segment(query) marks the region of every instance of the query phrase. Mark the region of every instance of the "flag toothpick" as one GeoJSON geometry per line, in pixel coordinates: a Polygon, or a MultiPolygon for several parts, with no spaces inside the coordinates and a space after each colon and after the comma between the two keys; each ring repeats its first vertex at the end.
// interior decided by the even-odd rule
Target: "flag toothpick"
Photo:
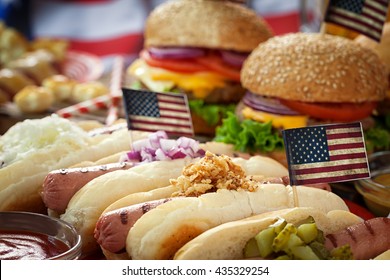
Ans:
{"type": "Polygon", "coordinates": [[[357,123],[337,124],[314,126],[285,130],[282,132],[286,151],[290,181],[290,186],[299,185],[348,181],[352,180],[370,178],[369,166],[365,146],[361,123],[357,123]]]}
{"type": "Polygon", "coordinates": [[[158,130],[164,131],[169,135],[190,136],[194,136],[191,115],[186,94],[174,93],[163,93],[123,88],[123,101],[126,113],[126,118],[129,130],[137,130],[153,132],[160,131],[158,130]]]}

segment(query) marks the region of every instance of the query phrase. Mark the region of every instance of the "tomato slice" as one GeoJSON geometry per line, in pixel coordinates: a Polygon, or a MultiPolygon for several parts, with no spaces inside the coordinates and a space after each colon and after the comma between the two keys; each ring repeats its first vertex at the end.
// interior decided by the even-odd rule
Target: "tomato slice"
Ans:
{"type": "Polygon", "coordinates": [[[280,102],[294,110],[306,115],[316,118],[320,119],[338,121],[355,121],[363,119],[371,114],[374,109],[376,108],[377,104],[376,102],[352,103],[310,103],[298,101],[290,100],[285,100],[281,99],[280,102]]]}
{"type": "Polygon", "coordinates": [[[194,58],[200,64],[205,66],[211,70],[216,72],[230,79],[235,81],[240,82],[240,69],[238,68],[230,67],[225,64],[220,56],[214,55],[206,55],[208,56],[194,58]]]}
{"type": "Polygon", "coordinates": [[[177,72],[188,73],[200,72],[205,71],[209,71],[217,73],[231,80],[239,82],[240,80],[240,69],[230,67],[223,63],[222,58],[216,55],[210,54],[203,57],[199,57],[191,59],[158,59],[151,57],[149,53],[145,50],[140,52],[140,57],[144,59],[148,65],[155,67],[163,68],[169,70],[177,72]]]}
{"type": "Polygon", "coordinates": [[[160,59],[152,58],[149,53],[145,50],[144,50],[140,52],[140,57],[144,59],[148,65],[155,67],[163,68],[169,70],[179,72],[189,73],[203,71],[207,71],[208,69],[206,66],[196,63],[196,61],[192,59],[179,59],[181,60],[175,59],[160,59]]]}

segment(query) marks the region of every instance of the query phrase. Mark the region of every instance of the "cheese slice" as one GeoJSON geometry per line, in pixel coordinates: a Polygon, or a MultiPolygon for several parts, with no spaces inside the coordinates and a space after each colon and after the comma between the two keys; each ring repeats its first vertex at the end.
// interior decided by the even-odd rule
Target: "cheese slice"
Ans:
{"type": "Polygon", "coordinates": [[[307,125],[307,121],[308,117],[303,115],[278,115],[261,111],[254,110],[246,106],[242,111],[244,118],[251,119],[260,122],[267,122],[272,121],[272,126],[276,128],[281,128],[288,129],[293,128],[304,127],[307,125]]]}
{"type": "Polygon", "coordinates": [[[146,64],[146,62],[141,59],[137,59],[130,65],[127,71],[129,74],[135,77],[143,83],[146,87],[152,91],[159,92],[169,91],[171,89],[176,85],[173,81],[157,81],[152,79],[151,74],[152,70],[150,69],[151,67],[146,64]]]}
{"type": "Polygon", "coordinates": [[[215,88],[221,88],[226,86],[226,79],[220,75],[212,72],[199,72],[187,74],[188,73],[180,73],[160,68],[150,66],[142,59],[138,59],[129,67],[128,72],[132,75],[136,77],[150,89],[154,91],[167,91],[176,86],[187,91],[191,91],[197,99],[203,99],[215,88]]]}

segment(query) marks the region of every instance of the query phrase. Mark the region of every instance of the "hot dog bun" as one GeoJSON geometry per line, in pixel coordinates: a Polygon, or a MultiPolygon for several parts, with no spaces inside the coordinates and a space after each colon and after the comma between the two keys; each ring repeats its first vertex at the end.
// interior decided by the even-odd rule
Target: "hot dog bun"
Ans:
{"type": "Polygon", "coordinates": [[[386,251],[374,258],[376,260],[390,260],[390,249],[386,251]]]}
{"type": "MultiPolygon", "coordinates": [[[[199,160],[200,159],[176,159],[178,160],[152,162],[134,167],[128,170],[120,170],[105,174],[89,182],[72,197],[64,214],[59,217],[64,220],[75,226],[81,235],[83,242],[83,251],[87,253],[91,253],[99,249],[93,235],[94,228],[99,217],[108,206],[127,195],[131,195],[135,193],[148,191],[170,185],[170,179],[174,179],[179,177],[184,167],[199,160]]],[[[288,173],[284,166],[273,160],[261,156],[257,156],[248,161],[240,158],[233,159],[239,164],[243,166],[248,173],[253,175],[268,174],[275,176],[284,176],[288,173]]]]}
{"type": "Polygon", "coordinates": [[[192,239],[209,229],[228,222],[275,210],[298,206],[307,207],[313,207],[324,212],[329,212],[333,210],[341,210],[348,211],[348,208],[342,199],[333,193],[318,189],[301,186],[296,186],[296,196],[292,187],[279,184],[265,184],[257,187],[256,191],[221,189],[214,193],[209,193],[196,197],[189,197],[173,200],[161,205],[145,214],[138,220],[130,230],[126,242],[126,249],[131,259],[171,259],[179,249],[192,239]],[[298,201],[293,198],[298,197],[298,201]]]}
{"type": "MultiPolygon", "coordinates": [[[[124,216],[127,211],[127,208],[142,202],[151,202],[154,200],[173,197],[172,195],[181,190],[176,186],[171,185],[166,187],[153,190],[146,192],[134,193],[126,196],[118,200],[105,209],[99,220],[104,219],[105,216],[114,214],[117,218],[117,213],[121,212],[124,216]]],[[[284,166],[272,159],[262,156],[255,156],[248,159],[238,158],[231,158],[231,162],[241,167],[246,174],[255,177],[259,180],[264,178],[285,176],[288,173],[284,166]]],[[[115,252],[111,252],[107,250],[102,246],[102,250],[107,259],[128,259],[128,254],[118,254],[115,252]]],[[[101,238],[115,238],[106,232],[100,233],[101,228],[95,230],[101,238]]],[[[215,146],[210,144],[203,147],[214,148],[214,151],[223,152],[217,143],[215,146]]],[[[112,221],[111,225],[105,225],[105,230],[110,227],[110,232],[115,232],[120,230],[115,228],[112,221]]],[[[130,224],[130,220],[134,220],[139,217],[134,217],[129,214],[127,220],[130,224]]],[[[144,204],[145,208],[149,209],[150,205],[144,204]]],[[[110,223],[107,219],[106,223],[110,223]]]]}
{"type": "MultiPolygon", "coordinates": [[[[232,161],[242,167],[246,174],[250,175],[254,175],[266,178],[271,177],[281,177],[287,175],[287,170],[284,166],[272,159],[264,156],[254,156],[247,159],[239,158],[232,158],[232,161]]],[[[174,192],[178,191],[178,188],[171,185],[165,188],[161,188],[161,190],[153,190],[143,193],[139,193],[131,194],[120,199],[116,201],[107,207],[103,212],[106,212],[114,210],[134,204],[138,203],[142,201],[149,201],[155,199],[170,197],[174,192]],[[138,199],[139,196],[143,197],[142,200],[138,199]],[[154,195],[158,194],[158,196],[154,195]]]]}
{"type": "Polygon", "coordinates": [[[318,228],[323,231],[325,235],[329,233],[336,232],[349,226],[361,222],[361,218],[347,211],[341,210],[334,210],[326,213],[318,209],[307,207],[294,208],[279,210],[257,215],[244,219],[223,224],[207,231],[192,240],[179,249],[175,255],[174,259],[231,259],[244,259],[244,247],[248,240],[267,227],[276,222],[279,217],[284,219],[288,222],[292,223],[296,223],[312,216],[314,219],[318,228]]]}
{"type": "Polygon", "coordinates": [[[187,159],[178,159],[169,161],[157,161],[137,166],[127,170],[118,170],[105,174],[94,179],[88,183],[75,194],[69,202],[65,213],[60,216],[61,219],[71,224],[77,229],[81,236],[83,244],[83,253],[89,254],[99,249],[93,235],[96,222],[105,209],[111,204],[127,195],[139,192],[143,192],[162,187],[168,186],[170,178],[175,178],[179,176],[184,166],[193,160],[187,159]]]}
{"type": "MultiPolygon", "coordinates": [[[[0,139],[0,211],[10,211],[15,210],[39,212],[46,212],[45,208],[40,195],[41,186],[46,175],[50,170],[65,168],[82,161],[95,161],[101,158],[129,149],[129,137],[127,129],[119,130],[111,134],[91,136],[73,122],[54,115],[40,119],[28,120],[18,123],[9,129],[0,139]]],[[[136,137],[145,137],[144,133],[136,133],[136,137]]]]}

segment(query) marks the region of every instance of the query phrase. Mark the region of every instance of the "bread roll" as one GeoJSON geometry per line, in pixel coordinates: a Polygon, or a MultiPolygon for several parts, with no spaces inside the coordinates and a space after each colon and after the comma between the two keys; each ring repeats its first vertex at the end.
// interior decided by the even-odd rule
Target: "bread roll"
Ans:
{"type": "Polygon", "coordinates": [[[49,109],[53,104],[55,100],[54,96],[52,92],[46,88],[34,85],[30,85],[25,87],[21,90],[15,95],[13,100],[14,102],[21,112],[26,113],[43,113],[49,110],[49,109]]]}
{"type": "Polygon", "coordinates": [[[253,215],[275,210],[299,206],[306,207],[312,207],[324,212],[335,210],[341,210],[348,211],[348,207],[342,199],[333,193],[319,189],[301,186],[296,186],[296,196],[292,187],[279,184],[260,185],[254,192],[241,190],[235,191],[221,189],[214,193],[208,193],[198,197],[188,197],[171,201],[161,205],[145,214],[137,221],[129,232],[126,243],[126,249],[131,259],[171,259],[179,249],[191,240],[205,231],[221,224],[249,217],[253,215]],[[294,198],[298,197],[298,201],[294,198]]]}
{"type": "Polygon", "coordinates": [[[276,222],[279,217],[285,219],[286,221],[294,224],[303,220],[310,216],[313,217],[318,228],[323,231],[325,235],[329,233],[336,232],[349,226],[361,222],[361,218],[349,212],[341,210],[334,210],[326,213],[314,208],[303,207],[299,208],[293,208],[280,210],[257,215],[244,219],[227,223],[221,225],[206,231],[186,244],[175,254],[174,259],[189,259],[193,260],[202,259],[213,259],[217,260],[228,259],[244,259],[244,248],[249,239],[253,237],[262,230],[276,222]]]}

